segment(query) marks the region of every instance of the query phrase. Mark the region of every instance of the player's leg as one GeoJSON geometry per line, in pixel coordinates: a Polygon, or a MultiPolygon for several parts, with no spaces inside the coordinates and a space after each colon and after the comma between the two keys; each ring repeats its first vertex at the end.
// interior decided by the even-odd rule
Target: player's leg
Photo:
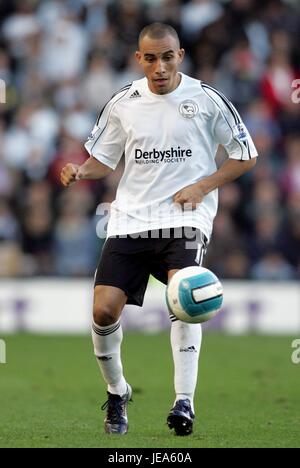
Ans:
{"type": "MultiPolygon", "coordinates": [[[[198,364],[200,353],[202,338],[202,330],[200,324],[188,324],[175,318],[172,318],[171,333],[171,342],[174,364],[174,369],[175,373],[174,377],[174,381],[176,396],[176,401],[182,399],[189,399],[191,404],[192,410],[194,410],[194,395],[197,382],[198,372],[198,364]]],[[[169,282],[172,277],[178,270],[171,270],[169,273],[169,282]]]]}
{"type": "Polygon", "coordinates": [[[92,333],[95,353],[103,377],[107,385],[108,393],[108,399],[102,408],[107,410],[107,416],[105,422],[105,432],[119,434],[127,433],[128,426],[126,408],[128,401],[131,397],[131,388],[126,382],[123,372],[123,368],[121,360],[121,345],[123,336],[120,318],[123,309],[126,303],[142,305],[143,299],[149,276],[145,268],[145,263],[141,257],[141,251],[145,248],[139,241],[128,238],[109,238],[105,243],[95,277],[94,303],[92,333]]]}
{"type": "Polygon", "coordinates": [[[108,391],[113,394],[122,395],[126,393],[126,382],[123,374],[123,370],[121,360],[121,345],[123,337],[122,329],[120,321],[120,317],[127,300],[126,294],[120,289],[115,287],[103,285],[99,285],[95,287],[94,294],[93,320],[92,331],[92,336],[95,354],[104,379],[108,387],[108,391]]]}
{"type": "Polygon", "coordinates": [[[108,400],[101,408],[107,410],[107,415],[105,419],[105,432],[112,434],[124,434],[128,431],[127,404],[131,397],[131,388],[126,382],[123,372],[123,368],[121,360],[121,345],[123,337],[122,329],[120,321],[120,316],[127,299],[126,294],[121,289],[111,286],[99,285],[95,287],[94,298],[92,336],[94,347],[94,352],[103,377],[107,385],[107,390],[108,400]]]}
{"type": "MultiPolygon", "coordinates": [[[[198,374],[198,367],[202,337],[202,330],[200,324],[189,324],[181,321],[173,317],[171,327],[171,343],[174,365],[174,384],[176,397],[175,398],[174,406],[168,418],[168,423],[170,428],[174,427],[175,431],[178,435],[187,435],[192,432],[194,416],[194,395],[196,387],[198,374]]],[[[169,271],[168,278],[169,282],[178,269],[169,271]]]]}
{"type": "MultiPolygon", "coordinates": [[[[202,337],[202,330],[200,324],[188,324],[177,319],[174,315],[170,315],[171,321],[171,342],[174,365],[174,382],[176,395],[174,406],[169,415],[168,420],[169,427],[175,429],[176,434],[181,435],[187,435],[191,433],[193,428],[194,412],[194,395],[197,382],[198,368],[202,337]]],[[[189,266],[196,266],[201,264],[204,253],[206,249],[206,239],[200,231],[192,228],[185,228],[171,234],[171,238],[164,244],[162,241],[161,258],[161,263],[167,271],[167,281],[160,277],[163,282],[169,282],[174,274],[182,268],[189,266]]]]}

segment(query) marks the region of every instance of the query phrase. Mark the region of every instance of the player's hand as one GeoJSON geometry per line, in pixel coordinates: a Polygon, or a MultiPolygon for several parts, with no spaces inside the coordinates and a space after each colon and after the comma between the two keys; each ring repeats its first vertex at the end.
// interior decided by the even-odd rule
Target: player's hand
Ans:
{"type": "Polygon", "coordinates": [[[205,195],[204,189],[201,186],[201,182],[196,183],[186,187],[177,192],[173,198],[173,202],[181,204],[184,209],[197,209],[197,204],[201,203],[205,195]]]}
{"type": "Polygon", "coordinates": [[[62,170],[60,175],[60,179],[63,186],[67,187],[71,185],[76,182],[76,181],[81,179],[80,168],[80,166],[76,164],[68,163],[62,170]]]}

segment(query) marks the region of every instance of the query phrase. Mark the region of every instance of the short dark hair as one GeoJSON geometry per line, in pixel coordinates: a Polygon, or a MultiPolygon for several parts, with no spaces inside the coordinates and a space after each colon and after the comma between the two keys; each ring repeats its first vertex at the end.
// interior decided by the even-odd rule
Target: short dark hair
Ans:
{"type": "Polygon", "coordinates": [[[142,40],[145,36],[148,36],[153,39],[161,39],[167,36],[167,35],[171,35],[177,41],[179,48],[180,46],[180,42],[178,34],[176,30],[171,26],[167,24],[156,22],[155,22],[144,27],[140,33],[139,36],[138,43],[139,47],[142,40]]]}

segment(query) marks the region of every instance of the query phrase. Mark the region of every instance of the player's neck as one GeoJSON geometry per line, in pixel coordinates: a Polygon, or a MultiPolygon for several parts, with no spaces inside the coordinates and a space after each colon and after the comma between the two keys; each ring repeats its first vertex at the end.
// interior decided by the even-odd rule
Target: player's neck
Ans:
{"type": "Polygon", "coordinates": [[[176,90],[179,86],[182,80],[182,76],[181,73],[178,72],[176,76],[174,87],[173,89],[168,92],[172,92],[176,90]]]}

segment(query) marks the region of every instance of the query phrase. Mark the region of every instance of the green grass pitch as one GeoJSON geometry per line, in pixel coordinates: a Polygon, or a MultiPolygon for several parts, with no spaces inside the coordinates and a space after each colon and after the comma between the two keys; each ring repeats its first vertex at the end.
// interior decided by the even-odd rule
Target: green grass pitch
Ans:
{"type": "Polygon", "coordinates": [[[7,365],[0,365],[0,396],[1,406],[0,429],[0,447],[84,447],[131,448],[141,447],[162,448],[223,447],[300,447],[300,366],[291,363],[291,338],[251,336],[234,337],[207,333],[204,337],[200,366],[199,382],[196,394],[196,419],[193,436],[187,437],[176,437],[170,433],[165,423],[167,414],[173,402],[173,368],[168,334],[146,335],[127,333],[123,343],[123,358],[126,375],[134,390],[133,402],[129,407],[129,433],[124,437],[103,435],[103,422],[104,414],[99,408],[106,399],[105,388],[100,379],[97,364],[92,354],[92,345],[89,337],[58,337],[22,335],[6,337],[7,353],[7,365]]]}

